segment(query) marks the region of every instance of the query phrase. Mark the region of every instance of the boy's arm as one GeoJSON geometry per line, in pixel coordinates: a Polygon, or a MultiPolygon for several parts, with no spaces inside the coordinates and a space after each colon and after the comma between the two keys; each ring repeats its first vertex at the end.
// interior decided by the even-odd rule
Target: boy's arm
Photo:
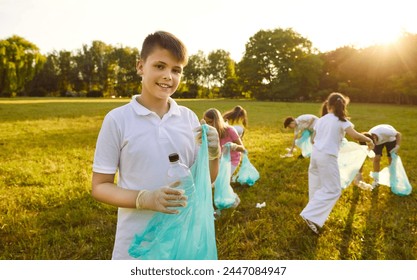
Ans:
{"type": "Polygon", "coordinates": [[[104,203],[119,207],[128,208],[135,208],[135,201],[138,191],[130,190],[117,187],[114,183],[115,174],[106,174],[93,172],[92,183],[92,196],[97,200],[104,203]]]}
{"type": "Polygon", "coordinates": [[[106,174],[93,172],[92,185],[92,196],[98,201],[118,207],[127,208],[132,208],[156,211],[171,214],[176,214],[180,211],[169,207],[182,207],[186,206],[186,198],[182,190],[176,189],[175,188],[180,182],[176,182],[169,186],[164,186],[156,190],[151,191],[143,189],[144,190],[130,190],[119,187],[114,184],[114,180],[115,174],[106,174]]]}
{"type": "Polygon", "coordinates": [[[402,136],[400,132],[397,132],[396,137],[396,145],[399,146],[401,145],[402,137],[402,136]]]}
{"type": "Polygon", "coordinates": [[[397,132],[395,136],[396,140],[396,146],[390,151],[393,153],[398,153],[399,148],[400,150],[401,139],[402,141],[402,136],[400,132],[397,132]]]}

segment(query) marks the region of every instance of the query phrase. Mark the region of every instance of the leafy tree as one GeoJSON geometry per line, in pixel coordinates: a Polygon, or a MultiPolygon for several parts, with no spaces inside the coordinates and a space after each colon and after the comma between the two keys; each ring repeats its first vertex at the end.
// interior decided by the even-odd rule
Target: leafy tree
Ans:
{"type": "Polygon", "coordinates": [[[211,87],[222,87],[226,79],[234,74],[234,62],[230,57],[230,53],[223,50],[217,50],[209,53],[208,58],[208,62],[206,74],[207,74],[211,87]]]}
{"type": "Polygon", "coordinates": [[[136,69],[136,64],[139,57],[139,51],[135,48],[123,47],[119,47],[112,50],[111,55],[110,61],[114,64],[112,64],[114,76],[114,87],[115,95],[120,96],[130,96],[136,94],[140,78],[137,74],[136,69]]]}
{"type": "Polygon", "coordinates": [[[42,68],[35,76],[31,82],[27,84],[27,91],[29,94],[29,96],[51,96],[55,95],[59,96],[59,79],[58,75],[59,71],[59,60],[57,55],[55,52],[50,54],[46,57],[46,61],[42,68]]]}
{"type": "Polygon", "coordinates": [[[45,58],[39,51],[37,46],[21,37],[15,35],[5,40],[0,40],[0,96],[6,96],[25,95],[25,85],[30,82],[38,71],[40,70],[45,60],[45,58]]]}
{"type": "MultiPolygon", "coordinates": [[[[329,52],[323,53],[319,55],[323,63],[321,76],[319,80],[319,90],[314,99],[324,100],[330,92],[339,91],[343,93],[348,94],[351,81],[356,79],[353,77],[358,73],[355,71],[357,64],[351,61],[358,55],[358,50],[348,46],[345,46],[329,52]]],[[[353,99],[351,94],[349,91],[349,96],[353,99]]]]}
{"type": "Polygon", "coordinates": [[[223,85],[220,89],[219,93],[222,97],[231,98],[236,98],[242,97],[242,87],[239,82],[238,78],[235,76],[230,76],[228,77],[227,77],[223,85]]]}
{"type": "Polygon", "coordinates": [[[58,55],[59,67],[58,72],[58,76],[59,88],[62,96],[63,96],[68,92],[72,92],[73,88],[72,89],[73,82],[72,75],[74,66],[71,52],[67,51],[59,51],[58,55]]]}
{"type": "Polygon", "coordinates": [[[314,57],[311,42],[292,30],[293,29],[276,29],[274,30],[261,30],[251,37],[246,45],[245,53],[239,65],[239,74],[245,91],[251,92],[253,96],[259,99],[279,100],[288,99],[296,99],[301,97],[310,95],[312,90],[316,88],[318,83],[317,79],[321,69],[321,65],[320,60],[314,57]],[[307,70],[303,66],[311,63],[307,70]]]}
{"type": "Polygon", "coordinates": [[[190,92],[192,92],[196,95],[194,96],[203,97],[204,94],[202,90],[207,87],[207,79],[206,75],[208,62],[207,59],[202,51],[198,51],[197,54],[191,55],[189,57],[188,63],[184,70],[183,75],[183,79],[187,84],[190,92]]]}

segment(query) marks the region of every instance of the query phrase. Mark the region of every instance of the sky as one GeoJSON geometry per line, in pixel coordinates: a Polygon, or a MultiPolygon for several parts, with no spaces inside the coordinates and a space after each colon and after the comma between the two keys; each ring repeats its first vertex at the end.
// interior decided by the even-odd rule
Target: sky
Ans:
{"type": "Polygon", "coordinates": [[[16,35],[22,37],[38,46],[43,54],[59,50],[75,51],[82,48],[84,44],[91,45],[92,41],[97,40],[115,46],[137,47],[140,51],[142,42],[147,35],[158,30],[164,30],[173,33],[185,43],[191,55],[200,50],[206,54],[217,49],[222,49],[228,52],[235,61],[240,61],[245,49],[245,45],[258,31],[280,28],[291,28],[303,37],[311,41],[314,47],[323,52],[330,51],[343,46],[352,46],[356,48],[362,48],[373,45],[393,42],[404,32],[417,34],[417,25],[413,0],[225,0],[0,0],[0,40],[16,35]]]}

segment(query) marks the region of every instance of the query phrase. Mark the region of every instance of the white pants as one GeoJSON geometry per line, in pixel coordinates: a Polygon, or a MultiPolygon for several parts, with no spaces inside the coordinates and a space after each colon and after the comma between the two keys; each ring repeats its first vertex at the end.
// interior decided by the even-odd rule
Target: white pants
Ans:
{"type": "Polygon", "coordinates": [[[309,185],[309,202],[300,214],[303,217],[313,222],[319,226],[322,227],[327,219],[334,206],[341,194],[341,188],[339,168],[337,158],[336,156],[330,155],[314,149],[313,150],[310,161],[308,181],[309,185]]]}

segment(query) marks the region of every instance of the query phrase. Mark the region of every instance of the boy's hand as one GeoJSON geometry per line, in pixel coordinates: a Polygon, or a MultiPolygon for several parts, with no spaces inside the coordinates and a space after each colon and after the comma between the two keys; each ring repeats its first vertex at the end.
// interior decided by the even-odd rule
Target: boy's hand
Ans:
{"type": "MultiPolygon", "coordinates": [[[[217,130],[213,127],[209,125],[207,125],[205,121],[201,119],[201,124],[206,124],[208,129],[207,132],[207,139],[208,145],[209,159],[211,160],[219,158],[221,155],[221,151],[219,137],[217,130]]],[[[197,133],[196,138],[197,143],[201,144],[202,140],[202,135],[201,137],[202,130],[201,126],[197,128],[196,128],[195,132],[197,133]]]]}
{"type": "Polygon", "coordinates": [[[155,211],[170,214],[177,214],[180,212],[176,209],[172,209],[171,207],[185,207],[187,204],[187,196],[185,196],[183,190],[175,189],[175,187],[179,185],[179,182],[175,182],[169,186],[165,186],[159,189],[152,191],[147,190],[143,190],[139,191],[136,201],[136,209],[143,209],[155,211]]]}
{"type": "Polygon", "coordinates": [[[396,145],[390,152],[392,153],[396,153],[397,154],[400,147],[400,145],[396,145]]]}

